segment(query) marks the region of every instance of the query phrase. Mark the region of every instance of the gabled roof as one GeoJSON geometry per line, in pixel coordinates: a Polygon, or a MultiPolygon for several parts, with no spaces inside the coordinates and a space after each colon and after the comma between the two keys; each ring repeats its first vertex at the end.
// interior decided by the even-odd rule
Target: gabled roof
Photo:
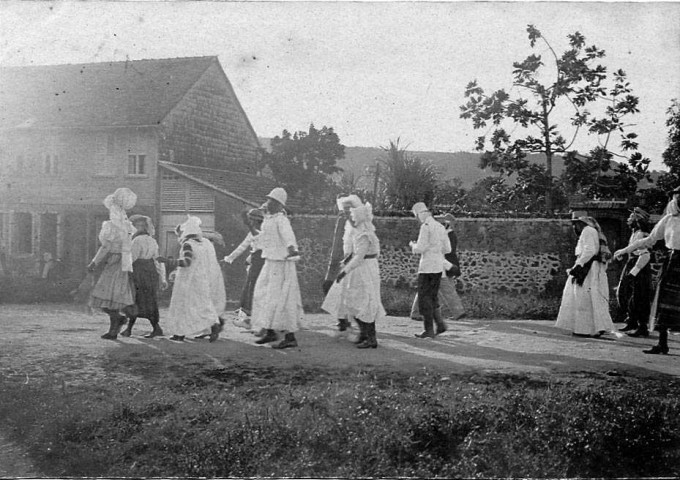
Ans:
{"type": "Polygon", "coordinates": [[[213,63],[218,62],[215,56],[199,57],[42,66],[12,67],[0,68],[0,128],[27,128],[119,126],[158,125],[213,63]]]}
{"type": "Polygon", "coordinates": [[[274,180],[264,177],[237,172],[226,171],[159,161],[158,163],[161,168],[180,176],[201,184],[218,192],[246,203],[257,208],[264,203],[265,197],[277,184],[274,180]]]}

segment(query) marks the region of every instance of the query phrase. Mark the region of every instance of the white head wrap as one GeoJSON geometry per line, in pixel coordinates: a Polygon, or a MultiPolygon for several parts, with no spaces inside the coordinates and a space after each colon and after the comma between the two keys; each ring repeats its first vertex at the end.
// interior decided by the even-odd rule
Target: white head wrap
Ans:
{"type": "Polygon", "coordinates": [[[200,227],[201,223],[202,223],[200,218],[195,216],[188,215],[187,219],[184,223],[179,226],[180,236],[180,241],[183,241],[186,237],[190,235],[194,235],[202,237],[202,231],[200,227]]]}
{"type": "Polygon", "coordinates": [[[373,219],[372,206],[369,202],[365,203],[365,204],[350,210],[353,219],[356,225],[355,228],[359,230],[365,230],[371,232],[375,232],[375,227],[372,222],[373,219]]]}
{"type": "Polygon", "coordinates": [[[122,243],[121,256],[121,267],[123,271],[132,272],[131,237],[135,230],[131,223],[128,219],[125,211],[131,209],[136,203],[137,198],[136,194],[127,188],[123,187],[118,189],[112,194],[107,196],[103,202],[104,206],[109,210],[109,223],[118,234],[122,243]]]}
{"type": "Polygon", "coordinates": [[[343,211],[345,204],[349,204],[351,208],[356,208],[361,206],[362,202],[360,198],[355,194],[350,194],[350,195],[338,198],[336,201],[337,207],[339,211],[343,211]]]}

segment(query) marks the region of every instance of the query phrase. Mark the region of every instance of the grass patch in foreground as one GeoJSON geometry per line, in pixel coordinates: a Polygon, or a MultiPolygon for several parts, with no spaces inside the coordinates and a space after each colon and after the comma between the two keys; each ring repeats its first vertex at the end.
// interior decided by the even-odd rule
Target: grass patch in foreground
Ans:
{"type": "Polygon", "coordinates": [[[189,371],[140,382],[102,378],[92,385],[69,386],[46,378],[42,384],[28,385],[5,378],[0,381],[0,420],[12,427],[13,438],[27,445],[37,466],[45,476],[156,476],[429,477],[576,477],[671,476],[680,475],[680,385],[672,381],[615,378],[551,383],[510,376],[444,377],[426,372],[414,378],[393,373],[261,368],[236,364],[227,368],[189,371]]]}

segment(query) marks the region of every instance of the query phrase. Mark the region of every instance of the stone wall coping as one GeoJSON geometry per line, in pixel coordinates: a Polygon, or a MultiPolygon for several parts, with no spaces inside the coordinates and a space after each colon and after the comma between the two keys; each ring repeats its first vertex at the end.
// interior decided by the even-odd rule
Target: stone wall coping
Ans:
{"type": "MultiPolygon", "coordinates": [[[[455,217],[455,222],[477,222],[481,221],[500,222],[532,222],[551,223],[556,222],[570,224],[572,219],[568,218],[541,218],[505,217],[501,218],[487,217],[455,217]]],[[[327,214],[296,214],[291,216],[291,218],[335,218],[337,215],[327,214]]],[[[377,216],[373,220],[389,220],[416,221],[415,217],[377,216]]]]}

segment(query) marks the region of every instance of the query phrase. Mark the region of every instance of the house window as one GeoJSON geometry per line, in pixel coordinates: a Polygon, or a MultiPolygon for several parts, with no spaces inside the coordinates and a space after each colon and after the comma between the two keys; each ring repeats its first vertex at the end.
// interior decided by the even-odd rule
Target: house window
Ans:
{"type": "Polygon", "coordinates": [[[58,155],[53,155],[47,154],[45,157],[43,167],[43,172],[46,174],[53,175],[57,174],[58,155]]]}
{"type": "Polygon", "coordinates": [[[31,213],[15,213],[14,216],[15,229],[14,244],[15,244],[17,253],[24,254],[31,254],[33,249],[33,221],[31,213]]]}
{"type": "Polygon", "coordinates": [[[146,155],[128,155],[128,175],[146,175],[145,164],[145,159],[146,155]]]}

